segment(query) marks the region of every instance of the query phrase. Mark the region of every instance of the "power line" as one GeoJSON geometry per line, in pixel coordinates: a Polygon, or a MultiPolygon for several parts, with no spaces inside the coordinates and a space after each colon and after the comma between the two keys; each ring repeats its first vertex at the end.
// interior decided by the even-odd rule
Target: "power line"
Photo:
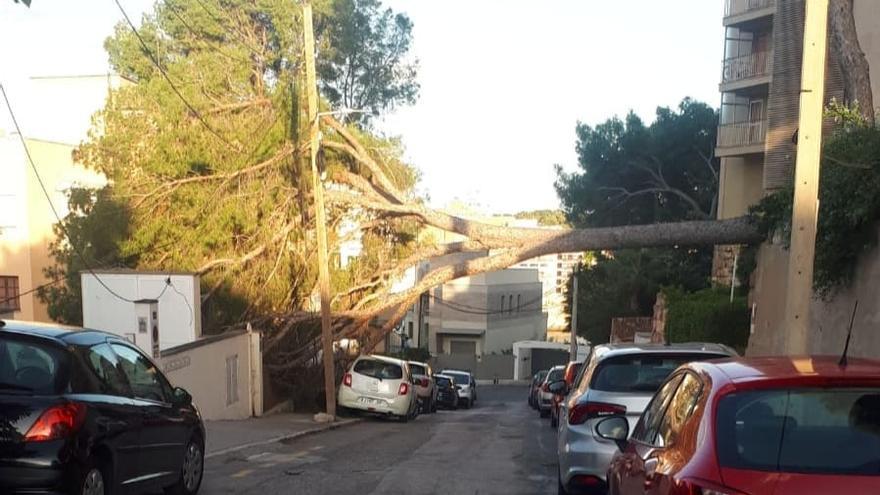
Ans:
{"type": "Polygon", "coordinates": [[[0,83],[0,88],[6,105],[24,151],[30,165],[53,214],[72,249],[86,268],[86,269],[106,290],[119,299],[128,302],[133,302],[135,301],[124,297],[114,291],[96,275],[94,271],[89,265],[78,246],[75,245],[70,234],[57,211],[32,157],[10,102],[4,86],[0,83]]]}
{"type": "MultiPolygon", "coordinates": [[[[430,298],[436,301],[440,304],[460,312],[467,314],[485,315],[508,314],[513,313],[513,307],[508,309],[494,310],[472,306],[461,303],[456,303],[451,301],[447,301],[441,298],[428,294],[430,298]]],[[[527,307],[543,300],[544,295],[542,292],[542,295],[517,306],[520,308],[527,307]]]]}
{"type": "Polygon", "coordinates": [[[234,150],[239,151],[238,147],[234,145],[211,126],[186,98],[184,97],[148,46],[140,34],[124,9],[119,0],[113,0],[116,4],[129,26],[132,32],[138,40],[148,58],[159,71],[177,96],[202,125],[213,135],[234,150]]]}
{"type": "Polygon", "coordinates": [[[0,299],[0,306],[1,306],[8,302],[30,294],[38,291],[42,289],[56,284],[64,280],[65,279],[64,275],[51,281],[37,286],[31,289],[13,296],[7,297],[4,299],[0,299]]]}

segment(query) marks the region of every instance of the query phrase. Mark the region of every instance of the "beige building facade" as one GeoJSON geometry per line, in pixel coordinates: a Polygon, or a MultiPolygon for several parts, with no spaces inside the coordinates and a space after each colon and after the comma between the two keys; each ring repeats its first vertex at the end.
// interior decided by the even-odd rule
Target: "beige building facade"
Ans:
{"type": "MultiPolygon", "coordinates": [[[[791,184],[795,164],[799,106],[805,0],[724,0],[725,49],[720,87],[722,99],[716,154],[721,160],[718,218],[722,219],[742,216],[764,196],[791,184]]],[[[760,247],[756,269],[751,279],[752,329],[748,352],[753,355],[782,353],[788,253],[777,240],[760,247]]],[[[856,293],[867,290],[868,282],[878,276],[876,252],[866,255],[857,281],[832,300],[814,302],[812,348],[816,353],[838,353],[842,347],[840,316],[856,293]]],[[[880,10],[875,0],[855,0],[854,7],[859,41],[872,67],[880,67],[880,10]]],[[[737,247],[719,246],[716,251],[712,277],[717,283],[728,285],[732,282],[734,260],[737,247]]],[[[826,102],[843,97],[841,73],[833,54],[829,51],[826,81],[826,102]]],[[[868,318],[880,318],[880,301],[871,297],[861,300],[868,318]]],[[[868,355],[880,352],[880,341],[858,350],[854,353],[868,355]]],[[[880,92],[880,78],[875,76],[872,81],[876,102],[880,92]]],[[[832,129],[829,121],[825,132],[832,129]]]]}
{"type": "Polygon", "coordinates": [[[53,208],[61,218],[67,215],[70,189],[79,187],[96,188],[104,185],[106,180],[102,175],[75,162],[72,151],[85,139],[92,125],[91,116],[102,107],[111,90],[127,83],[124,79],[107,74],[91,76],[51,77],[32,78],[29,82],[33,103],[15,109],[25,137],[23,147],[19,135],[10,129],[0,129],[0,167],[3,171],[3,179],[0,183],[0,317],[40,321],[50,321],[46,306],[39,300],[35,288],[54,282],[45,278],[44,269],[52,264],[48,246],[56,239],[53,228],[57,221],[53,208]],[[25,145],[48,195],[47,199],[25,152],[25,145]]]}

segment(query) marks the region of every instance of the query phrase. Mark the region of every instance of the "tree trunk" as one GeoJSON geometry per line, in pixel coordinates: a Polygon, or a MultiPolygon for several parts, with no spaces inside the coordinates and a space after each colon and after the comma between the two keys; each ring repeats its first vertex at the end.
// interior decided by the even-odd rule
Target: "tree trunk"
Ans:
{"type": "Polygon", "coordinates": [[[844,97],[847,103],[858,104],[860,112],[867,122],[873,125],[875,121],[875,115],[869,65],[866,57],[860,46],[854,18],[853,0],[831,0],[829,5],[830,39],[832,49],[840,66],[844,82],[844,97]]]}

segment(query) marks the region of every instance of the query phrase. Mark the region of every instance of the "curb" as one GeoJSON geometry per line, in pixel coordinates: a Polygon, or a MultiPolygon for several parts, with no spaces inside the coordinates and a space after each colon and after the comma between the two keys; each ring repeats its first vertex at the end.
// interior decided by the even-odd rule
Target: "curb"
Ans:
{"type": "Polygon", "coordinates": [[[290,440],[340,428],[361,422],[360,418],[348,419],[325,424],[325,425],[264,440],[235,446],[208,453],[204,456],[205,460],[253,447],[275,443],[290,440]]]}

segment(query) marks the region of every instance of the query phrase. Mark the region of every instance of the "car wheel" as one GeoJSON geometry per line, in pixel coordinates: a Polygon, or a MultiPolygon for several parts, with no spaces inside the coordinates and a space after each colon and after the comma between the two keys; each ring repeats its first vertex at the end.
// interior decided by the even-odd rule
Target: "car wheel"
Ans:
{"type": "Polygon", "coordinates": [[[550,427],[554,429],[557,427],[558,423],[558,421],[556,416],[551,414],[550,423],[550,427]]]}
{"type": "Polygon", "coordinates": [[[539,414],[541,418],[546,418],[550,415],[550,411],[548,410],[539,409],[539,414]]]}
{"type": "Polygon", "coordinates": [[[167,489],[165,492],[171,495],[193,495],[197,493],[200,487],[203,478],[204,470],[204,452],[202,444],[197,438],[192,438],[187,445],[182,466],[179,480],[175,485],[167,489]]]}
{"type": "Polygon", "coordinates": [[[90,464],[83,469],[78,483],[78,487],[75,493],[83,495],[106,495],[110,494],[109,479],[106,475],[107,471],[102,469],[96,464],[90,464]]]}
{"type": "Polygon", "coordinates": [[[437,412],[437,404],[436,399],[432,399],[431,402],[430,409],[430,413],[432,413],[432,414],[437,412]]]}

